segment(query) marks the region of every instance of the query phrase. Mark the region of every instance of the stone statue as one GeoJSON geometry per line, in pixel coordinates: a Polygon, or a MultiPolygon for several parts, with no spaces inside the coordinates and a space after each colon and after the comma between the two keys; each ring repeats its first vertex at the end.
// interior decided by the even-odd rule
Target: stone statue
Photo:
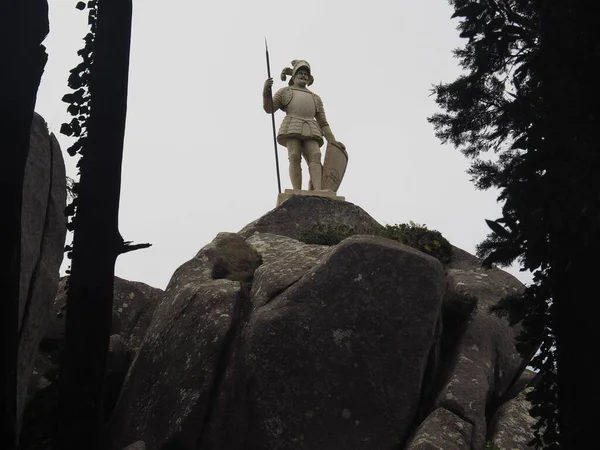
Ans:
{"type": "Polygon", "coordinates": [[[337,141],[327,121],[322,101],[320,97],[307,88],[314,82],[310,66],[305,60],[292,60],[292,68],[285,68],[281,74],[281,80],[286,81],[286,75],[291,76],[289,86],[278,90],[271,100],[271,89],[273,85],[273,79],[269,78],[265,81],[263,91],[263,107],[266,113],[271,113],[280,109],[287,113],[281,125],[277,137],[277,143],[287,147],[289,159],[289,173],[293,189],[300,190],[302,182],[301,155],[305,159],[308,165],[310,180],[309,188],[317,191],[325,189],[336,191],[344,172],[347,161],[347,156],[344,144],[337,141]],[[323,137],[327,140],[328,145],[327,152],[332,154],[326,160],[336,161],[332,170],[323,170],[320,147],[324,144],[323,137]]]}

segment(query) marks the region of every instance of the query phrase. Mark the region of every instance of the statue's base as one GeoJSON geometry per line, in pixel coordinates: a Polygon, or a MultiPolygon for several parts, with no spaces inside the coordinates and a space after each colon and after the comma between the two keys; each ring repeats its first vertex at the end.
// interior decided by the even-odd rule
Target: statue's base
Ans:
{"type": "Polygon", "coordinates": [[[285,191],[279,194],[277,200],[277,206],[278,206],[290,197],[295,195],[316,196],[330,198],[344,201],[346,197],[337,196],[335,192],[329,189],[325,190],[309,190],[289,189],[285,189],[285,191]]]}

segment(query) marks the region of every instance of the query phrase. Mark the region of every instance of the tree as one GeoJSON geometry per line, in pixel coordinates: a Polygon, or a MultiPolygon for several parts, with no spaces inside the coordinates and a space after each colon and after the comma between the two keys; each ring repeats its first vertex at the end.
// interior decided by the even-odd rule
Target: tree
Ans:
{"type": "MultiPolygon", "coordinates": [[[[73,189],[77,196],[68,212],[76,214],[70,225],[74,231],[71,274],[68,282],[66,318],[66,339],[60,367],[59,422],[57,448],[64,450],[84,448],[103,449],[103,390],[112,316],[114,266],[118,255],[149,244],[129,246],[120,235],[118,228],[118,217],[123,146],[125,126],[132,11],[132,0],[93,0],[89,2],[91,32],[85,37],[85,48],[78,53],[83,57],[83,63],[72,70],[68,85],[76,91],[63,99],[70,103],[69,112],[76,117],[71,123],[62,127],[61,132],[81,137],[68,153],[82,155],[78,163],[80,180],[73,189]]],[[[86,5],[81,1],[76,7],[83,10],[86,5]]]]}
{"type": "Polygon", "coordinates": [[[21,251],[21,212],[24,172],[29,149],[30,133],[38,89],[47,58],[45,48],[41,43],[49,32],[47,0],[36,0],[28,2],[3,2],[0,8],[0,44],[2,48],[0,55],[0,145],[2,162],[0,166],[0,186],[2,210],[0,217],[0,293],[3,299],[0,329],[0,413],[1,426],[0,447],[4,449],[16,448],[18,440],[18,424],[16,401],[17,387],[16,383],[19,333],[19,291],[21,251]]]}
{"type": "Polygon", "coordinates": [[[452,143],[473,161],[469,172],[479,189],[499,188],[503,216],[488,223],[492,232],[477,250],[487,264],[507,265],[518,259],[523,269],[533,271],[534,281],[519,302],[524,312],[525,340],[541,342],[540,352],[531,363],[549,374],[534,396],[532,413],[538,417],[534,442],[540,448],[584,449],[596,441],[593,416],[585,406],[598,397],[598,385],[582,382],[584,374],[594,374],[596,362],[586,351],[586,344],[599,345],[600,332],[590,311],[593,300],[588,295],[596,291],[595,276],[599,271],[600,232],[600,149],[596,135],[600,125],[594,94],[597,89],[597,77],[590,67],[600,54],[600,29],[594,21],[595,13],[588,3],[578,0],[563,2],[556,0],[449,0],[455,9],[454,17],[460,17],[459,30],[468,43],[454,52],[466,72],[452,83],[438,85],[434,89],[437,103],[444,111],[429,118],[441,140],[452,143]]]}

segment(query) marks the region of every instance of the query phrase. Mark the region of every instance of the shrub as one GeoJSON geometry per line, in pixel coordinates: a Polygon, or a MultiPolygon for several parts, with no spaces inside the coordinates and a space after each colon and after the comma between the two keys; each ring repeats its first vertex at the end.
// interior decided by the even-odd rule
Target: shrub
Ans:
{"type": "Polygon", "coordinates": [[[297,239],[302,242],[308,244],[329,245],[327,246],[335,245],[352,235],[357,234],[351,226],[343,224],[324,224],[320,222],[316,222],[313,226],[302,231],[298,235],[297,239]]]}
{"type": "Polygon", "coordinates": [[[452,246],[442,235],[438,230],[430,230],[424,225],[417,224],[411,221],[408,224],[386,225],[381,232],[381,236],[391,239],[412,247],[439,259],[442,263],[446,263],[450,261],[452,256],[452,246]]]}
{"type": "MultiPolygon", "coordinates": [[[[412,222],[387,226],[374,230],[368,234],[387,238],[412,247],[439,259],[442,263],[446,263],[451,260],[452,252],[452,246],[438,231],[427,229],[425,225],[419,225],[412,222]]],[[[312,226],[302,231],[298,234],[297,239],[307,244],[330,245],[335,245],[347,238],[358,233],[351,226],[343,224],[325,224],[318,222],[312,226]]]]}

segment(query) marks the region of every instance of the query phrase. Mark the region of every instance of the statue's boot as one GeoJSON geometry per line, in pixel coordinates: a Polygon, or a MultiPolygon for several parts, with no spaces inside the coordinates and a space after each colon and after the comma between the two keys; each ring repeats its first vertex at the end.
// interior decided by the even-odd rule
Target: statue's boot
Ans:
{"type": "Polygon", "coordinates": [[[311,181],[312,186],[314,190],[322,190],[322,166],[320,162],[309,162],[309,170],[311,181]]]}

